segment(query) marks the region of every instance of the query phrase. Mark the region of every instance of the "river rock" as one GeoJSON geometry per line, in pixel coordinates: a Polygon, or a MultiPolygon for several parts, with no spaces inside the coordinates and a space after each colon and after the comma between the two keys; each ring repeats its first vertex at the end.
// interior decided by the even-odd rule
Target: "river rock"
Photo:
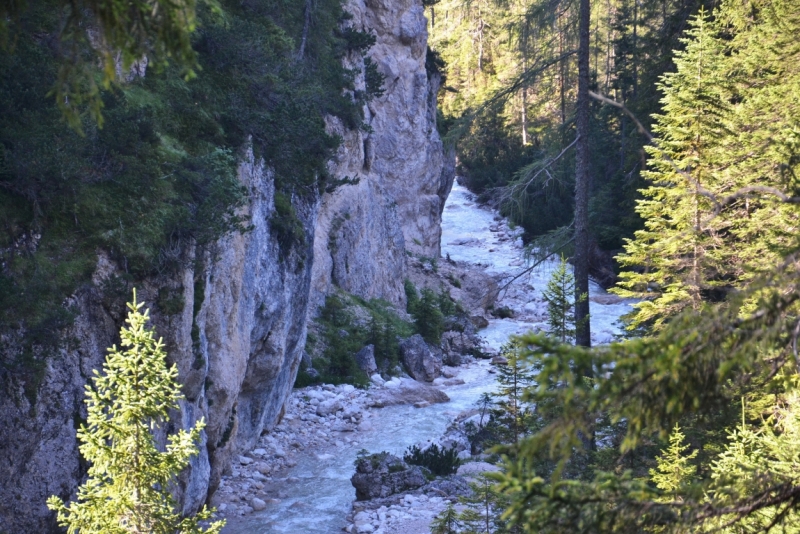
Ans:
{"type": "Polygon", "coordinates": [[[254,511],[262,511],[266,509],[266,502],[259,498],[255,497],[250,502],[250,506],[252,507],[254,511]]]}
{"type": "Polygon", "coordinates": [[[396,387],[380,389],[373,395],[372,402],[372,406],[379,407],[406,404],[413,404],[421,402],[427,402],[431,404],[446,402],[450,400],[446,393],[432,386],[407,378],[405,379],[397,379],[399,383],[396,387]]]}
{"type": "Polygon", "coordinates": [[[400,346],[401,359],[404,367],[410,376],[416,380],[431,382],[440,375],[442,364],[442,359],[441,354],[437,354],[425,340],[418,333],[401,341],[400,346]]]}
{"type": "Polygon", "coordinates": [[[342,401],[337,398],[333,398],[319,403],[316,409],[316,414],[320,416],[326,416],[331,414],[335,414],[338,410],[339,411],[343,409],[342,401]]]}
{"type": "Polygon", "coordinates": [[[360,459],[356,465],[356,472],[351,479],[351,483],[356,488],[356,500],[365,500],[380,498],[421,487],[427,482],[423,469],[418,466],[410,466],[396,456],[386,453],[380,453],[360,459]]]}
{"type": "Polygon", "coordinates": [[[371,375],[377,372],[378,370],[374,354],[374,345],[370,344],[364,347],[356,353],[355,358],[358,367],[368,375],[371,375]]]}

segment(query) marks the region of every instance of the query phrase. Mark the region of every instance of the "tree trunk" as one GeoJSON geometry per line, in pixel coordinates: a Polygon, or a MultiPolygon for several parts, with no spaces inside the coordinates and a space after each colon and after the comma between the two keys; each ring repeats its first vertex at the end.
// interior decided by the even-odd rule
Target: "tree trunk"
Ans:
{"type": "Polygon", "coordinates": [[[589,283],[588,270],[589,235],[588,230],[588,201],[590,156],[589,151],[589,107],[590,103],[589,90],[590,74],[589,70],[590,50],[590,0],[580,0],[578,67],[578,90],[576,112],[577,140],[576,151],[575,203],[575,248],[574,265],[576,300],[575,307],[576,333],[576,345],[587,347],[591,346],[589,314],[588,287],[589,283]]]}

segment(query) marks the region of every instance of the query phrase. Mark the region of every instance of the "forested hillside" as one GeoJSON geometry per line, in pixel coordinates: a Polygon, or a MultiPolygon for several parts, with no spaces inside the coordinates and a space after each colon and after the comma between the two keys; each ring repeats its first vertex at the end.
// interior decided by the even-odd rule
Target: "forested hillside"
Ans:
{"type": "MultiPolygon", "coordinates": [[[[445,119],[462,118],[450,135],[458,141],[459,163],[470,188],[502,206],[525,230],[530,240],[572,223],[576,134],[575,111],[577,89],[578,1],[546,1],[440,0],[429,7],[431,46],[446,66],[446,88],[439,100],[445,119]]],[[[661,1],[605,0],[591,2],[590,68],[592,90],[624,104],[648,129],[662,97],[656,86],[660,76],[674,69],[673,54],[684,46],[681,38],[690,18],[701,6],[713,4],[696,0],[665,0],[661,1]]],[[[594,100],[591,105],[591,185],[590,216],[593,244],[605,251],[615,251],[643,224],[634,207],[647,165],[643,146],[648,142],[632,119],[618,109],[594,100]]],[[[613,282],[611,255],[594,253],[594,274],[607,284],[613,282]]]]}
{"type": "MultiPolygon", "coordinates": [[[[632,339],[597,348],[573,347],[541,333],[520,338],[536,381],[524,397],[534,411],[525,441],[505,447],[506,471],[501,477],[493,505],[512,499],[502,518],[511,531],[550,532],[798,532],[800,497],[798,425],[798,300],[798,172],[800,168],[800,5],[790,0],[724,0],[720,2],[592,1],[590,21],[590,228],[593,244],[615,253],[620,280],[613,292],[640,299],[625,322],[632,339]]],[[[450,136],[458,141],[461,170],[471,188],[500,205],[522,225],[537,247],[574,249],[576,167],[575,148],[579,141],[577,58],[588,51],[578,44],[576,16],[580,2],[460,2],[441,0],[428,8],[436,51],[447,74],[447,92],[441,96],[443,113],[453,118],[450,136]]]]}
{"type": "MultiPolygon", "coordinates": [[[[70,312],[60,305],[66,297],[87,282],[97,262],[96,250],[105,250],[123,267],[125,279],[107,288],[108,298],[144,276],[180,270],[186,245],[204,248],[226,233],[246,230],[233,212],[245,202],[245,193],[235,176],[237,162],[248,145],[274,169],[277,178],[276,215],[272,223],[286,254],[305,238],[292,199],[313,198],[328,185],[325,165],[340,141],[325,131],[324,116],[340,116],[348,127],[358,128],[362,121],[362,104],[380,90],[381,79],[372,65],[367,91],[354,92],[355,71],[345,68],[341,59],[352,50],[366,51],[375,40],[368,33],[343,29],[347,16],[338,0],[317,3],[312,19],[302,3],[265,2],[200,4],[192,24],[147,28],[165,40],[153,48],[153,36],[137,34],[136,20],[129,20],[133,35],[117,35],[131,49],[114,56],[99,39],[88,12],[75,12],[65,2],[34,2],[23,9],[11,9],[3,28],[3,50],[0,54],[0,259],[0,331],[25,331],[24,349],[2,364],[2,373],[22,374],[31,389],[47,355],[56,349],[61,329],[71,324],[70,312]],[[98,56],[105,58],[104,70],[95,69],[98,56]]],[[[179,311],[183,297],[164,293],[161,305],[168,314],[179,311]]]]}

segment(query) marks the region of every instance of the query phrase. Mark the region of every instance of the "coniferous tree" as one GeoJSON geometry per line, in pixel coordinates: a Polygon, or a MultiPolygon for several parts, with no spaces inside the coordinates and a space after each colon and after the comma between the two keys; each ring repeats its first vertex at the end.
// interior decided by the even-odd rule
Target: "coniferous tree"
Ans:
{"type": "MultiPolygon", "coordinates": [[[[563,343],[573,342],[575,334],[575,317],[574,313],[575,295],[575,282],[574,277],[568,269],[566,259],[562,256],[559,265],[553,272],[543,293],[543,298],[547,304],[549,333],[563,343]]],[[[587,298],[584,294],[581,298],[587,298]]]]}
{"type": "Polygon", "coordinates": [[[681,489],[690,483],[696,471],[695,467],[691,462],[698,454],[697,449],[686,455],[689,446],[684,444],[685,435],[681,432],[679,425],[676,424],[669,438],[669,445],[656,460],[658,466],[650,471],[650,476],[655,485],[667,495],[667,499],[679,498],[679,493],[681,489]]]}
{"type": "Polygon", "coordinates": [[[133,302],[128,304],[127,327],[121,328],[121,345],[110,349],[102,374],[94,370],[94,387],[86,386],[88,420],[77,432],[81,453],[90,464],[87,482],[79,488],[77,500],[68,505],[54,495],[48,501],[48,506],[57,512],[59,525],[67,528],[69,533],[95,534],[186,534],[219,533],[225,521],[216,521],[205,527],[200,522],[210,520],[212,511],[204,507],[196,516],[181,518],[170,490],[181,470],[188,465],[189,458],[197,454],[197,446],[204,423],[202,419],[189,431],[181,430],[168,437],[165,451],[159,450],[154,433],[162,428],[168,420],[168,410],[178,409],[178,402],[182,397],[177,379],[177,366],[167,367],[162,342],[155,339],[153,330],[146,328],[149,310],[141,311],[143,303],[136,302],[135,290],[133,302]]]}
{"type": "Polygon", "coordinates": [[[533,374],[528,363],[521,356],[521,346],[518,341],[512,340],[501,348],[501,355],[507,360],[507,364],[498,366],[497,382],[498,388],[492,395],[497,399],[494,404],[492,423],[501,442],[516,445],[522,437],[528,433],[531,420],[533,406],[523,400],[523,392],[533,384],[533,374]]]}
{"type": "Polygon", "coordinates": [[[458,534],[462,526],[458,513],[452,503],[448,503],[447,508],[434,518],[431,524],[431,534],[458,534]]]}

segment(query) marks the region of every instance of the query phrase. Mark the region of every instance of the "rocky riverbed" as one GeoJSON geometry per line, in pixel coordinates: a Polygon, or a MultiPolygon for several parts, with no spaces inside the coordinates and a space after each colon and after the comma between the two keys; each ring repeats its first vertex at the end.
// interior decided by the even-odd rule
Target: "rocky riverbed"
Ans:
{"type": "MultiPolygon", "coordinates": [[[[356,516],[362,524],[365,516],[361,512],[374,515],[373,531],[387,533],[406,524],[421,525],[420,529],[405,532],[425,532],[431,518],[446,505],[447,492],[434,487],[417,489],[407,498],[402,494],[392,496],[390,501],[356,502],[349,512],[355,492],[348,480],[354,472],[353,461],[361,448],[377,452],[375,445],[383,441],[392,443],[391,452],[402,456],[404,448],[417,442],[408,431],[404,437],[394,437],[381,431],[393,417],[410,418],[401,412],[413,409],[412,415],[443,430],[451,420],[470,405],[474,389],[485,390],[492,385],[489,362],[470,360],[462,367],[442,367],[442,376],[428,384],[403,377],[395,377],[385,382],[376,376],[368,389],[359,389],[349,385],[321,385],[294,390],[285,406],[285,413],[276,428],[261,437],[255,449],[236,458],[231,473],[225,475],[212,501],[220,515],[230,522],[225,532],[272,532],[315,531],[299,525],[294,531],[285,516],[303,516],[329,504],[319,502],[333,496],[314,494],[315,490],[324,494],[326,481],[336,485],[335,491],[345,493],[339,507],[333,506],[331,517],[323,518],[318,532],[334,532],[346,527],[355,528],[356,516]],[[305,483],[310,485],[308,499],[298,498],[298,488],[305,483]],[[329,475],[319,471],[335,467],[344,473],[329,475]],[[311,461],[310,471],[302,469],[311,461]]],[[[420,433],[431,435],[422,428],[420,433]]]]}

